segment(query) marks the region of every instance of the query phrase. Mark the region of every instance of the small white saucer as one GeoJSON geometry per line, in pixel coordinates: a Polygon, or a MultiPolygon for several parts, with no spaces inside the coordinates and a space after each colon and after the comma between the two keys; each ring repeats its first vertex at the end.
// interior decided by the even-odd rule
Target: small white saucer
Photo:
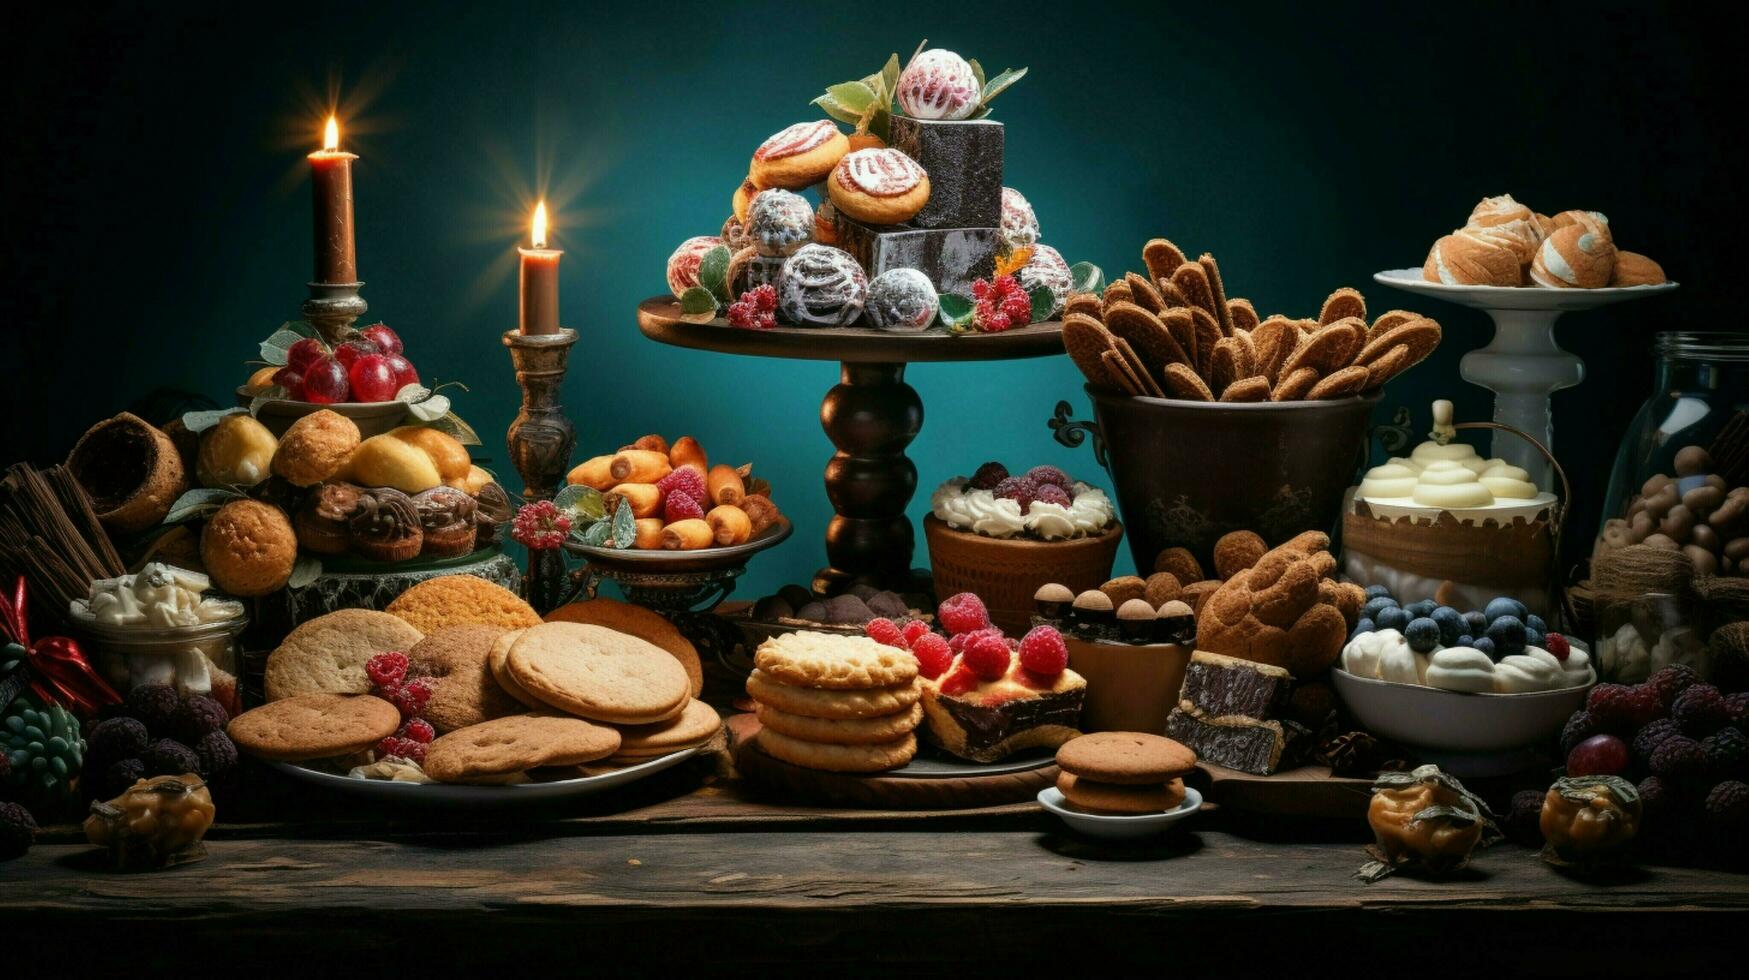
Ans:
{"type": "Polygon", "coordinates": [[[1135,839],[1163,832],[1173,824],[1197,812],[1203,801],[1199,791],[1192,787],[1185,787],[1185,799],[1177,808],[1159,813],[1134,815],[1096,814],[1081,811],[1068,806],[1062,793],[1054,786],[1047,786],[1039,791],[1036,798],[1042,806],[1068,824],[1071,829],[1090,837],[1109,839],[1135,839]]]}

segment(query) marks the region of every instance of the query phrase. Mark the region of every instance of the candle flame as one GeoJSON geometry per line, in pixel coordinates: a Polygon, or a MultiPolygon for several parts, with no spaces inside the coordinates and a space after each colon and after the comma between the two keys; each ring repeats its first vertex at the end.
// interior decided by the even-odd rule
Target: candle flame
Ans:
{"type": "Polygon", "coordinates": [[[338,149],[339,131],[336,117],[331,114],[325,126],[323,147],[324,151],[333,151],[338,149]]]}
{"type": "Polygon", "coordinates": [[[533,215],[531,240],[534,248],[545,248],[547,244],[548,215],[544,199],[538,203],[533,215]]]}

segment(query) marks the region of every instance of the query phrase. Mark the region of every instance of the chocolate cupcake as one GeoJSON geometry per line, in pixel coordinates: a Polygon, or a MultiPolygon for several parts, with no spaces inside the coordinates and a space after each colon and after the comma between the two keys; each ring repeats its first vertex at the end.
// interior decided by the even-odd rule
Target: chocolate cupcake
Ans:
{"type": "Polygon", "coordinates": [[[1184,645],[1194,645],[1196,638],[1196,616],[1190,605],[1182,600],[1174,599],[1166,602],[1158,608],[1155,623],[1155,638],[1156,642],[1184,645]]]}
{"type": "Polygon", "coordinates": [[[412,500],[406,493],[390,487],[361,489],[358,508],[349,522],[351,549],[362,556],[373,560],[391,562],[405,561],[419,555],[423,544],[423,535],[419,514],[412,500]]]}
{"type": "Polygon", "coordinates": [[[420,523],[422,534],[421,555],[434,558],[456,557],[470,553],[474,548],[478,532],[476,516],[477,506],[473,497],[458,489],[446,486],[440,486],[419,493],[412,498],[420,523]]]}
{"type": "Polygon", "coordinates": [[[1155,609],[1145,599],[1133,598],[1124,602],[1116,611],[1116,616],[1119,638],[1128,643],[1137,644],[1152,642],[1157,617],[1155,609]]]}
{"type": "Polygon", "coordinates": [[[507,493],[501,485],[495,482],[487,482],[474,496],[476,506],[474,516],[478,527],[476,546],[498,543],[501,528],[510,524],[514,516],[514,510],[507,493]]]}
{"type": "Polygon", "coordinates": [[[341,555],[351,549],[350,522],[360,506],[361,488],[347,483],[321,484],[308,493],[296,513],[294,525],[299,545],[303,550],[320,555],[341,555]]]}

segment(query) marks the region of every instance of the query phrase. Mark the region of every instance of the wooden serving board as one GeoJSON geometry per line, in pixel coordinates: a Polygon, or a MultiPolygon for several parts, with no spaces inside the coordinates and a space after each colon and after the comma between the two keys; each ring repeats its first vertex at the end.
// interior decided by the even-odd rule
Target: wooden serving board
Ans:
{"type": "Polygon", "coordinates": [[[1256,775],[1201,762],[1198,767],[1208,776],[1209,788],[1205,798],[1229,811],[1302,819],[1333,820],[1364,819],[1371,796],[1372,779],[1334,776],[1328,767],[1308,765],[1267,776],[1256,775]]]}
{"type": "Polygon", "coordinates": [[[773,758],[758,747],[756,739],[760,726],[755,716],[744,714],[729,718],[734,764],[741,778],[763,791],[785,798],[835,806],[851,806],[903,810],[926,809],[937,810],[996,806],[1031,801],[1042,787],[1054,784],[1059,772],[1054,762],[1021,771],[920,778],[889,774],[851,774],[809,769],[773,758]]]}

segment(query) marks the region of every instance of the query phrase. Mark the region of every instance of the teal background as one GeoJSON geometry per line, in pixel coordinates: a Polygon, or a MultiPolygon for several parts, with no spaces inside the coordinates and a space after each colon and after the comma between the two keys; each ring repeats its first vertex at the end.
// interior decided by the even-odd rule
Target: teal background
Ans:
{"type": "MultiPolygon", "coordinates": [[[[583,333],[564,392],[584,458],[652,431],[697,436],[718,460],[753,460],[799,528],[791,542],[757,561],[743,594],[806,579],[825,559],[819,540],[830,512],[819,482],[831,449],[817,422],[820,398],[837,377],[833,363],[757,360],[658,347],[635,331],[634,304],[664,290],[663,261],[681,239],[718,230],[751,151],[768,133],[818,114],[807,102],[826,85],[875,71],[891,51],[906,57],[922,37],[998,68],[1027,65],[1032,73],[995,103],[1008,128],[1007,182],[1032,199],[1048,244],[1114,272],[1139,265],[1139,247],[1155,234],[1219,257],[1231,294],[1250,297],[1261,311],[1308,315],[1335,286],[1359,285],[1376,311],[1414,304],[1447,327],[1440,353],[1390,386],[1387,402],[1413,406],[1419,432],[1431,397],[1454,397],[1461,418],[1487,417],[1487,395],[1457,378],[1457,358],[1490,336],[1484,316],[1372,286],[1373,271],[1418,264],[1434,237],[1461,223],[1478,197],[1508,191],[1547,213],[1578,206],[1608,212],[1622,246],[1655,256],[1685,287],[1672,298],[1565,318],[1559,336],[1589,363],[1591,380],[1555,399],[1557,450],[1580,490],[1579,540],[1594,529],[1611,453],[1650,382],[1649,336],[1668,327],[1737,329],[1743,207],[1741,103],[1740,12],[1654,4],[1229,5],[743,4],[590,5],[528,2],[511,5],[308,3],[254,9],[195,3],[40,10],[10,25],[6,47],[5,300],[2,458],[59,459],[86,426],[167,385],[221,400],[244,378],[257,341],[296,314],[311,261],[306,167],[332,85],[355,153],[359,262],[372,314],[399,330],[425,379],[468,382],[456,403],[513,489],[501,441],[519,398],[498,334],[516,322],[513,258],[538,186],[555,202],[565,322],[583,333]]],[[[908,374],[926,404],[926,426],[911,450],[921,477],[916,516],[936,482],[995,457],[1016,468],[1050,462],[1103,485],[1089,451],[1058,447],[1044,424],[1059,398],[1088,413],[1073,366],[1056,359],[983,365],[919,365],[908,374]]]]}

